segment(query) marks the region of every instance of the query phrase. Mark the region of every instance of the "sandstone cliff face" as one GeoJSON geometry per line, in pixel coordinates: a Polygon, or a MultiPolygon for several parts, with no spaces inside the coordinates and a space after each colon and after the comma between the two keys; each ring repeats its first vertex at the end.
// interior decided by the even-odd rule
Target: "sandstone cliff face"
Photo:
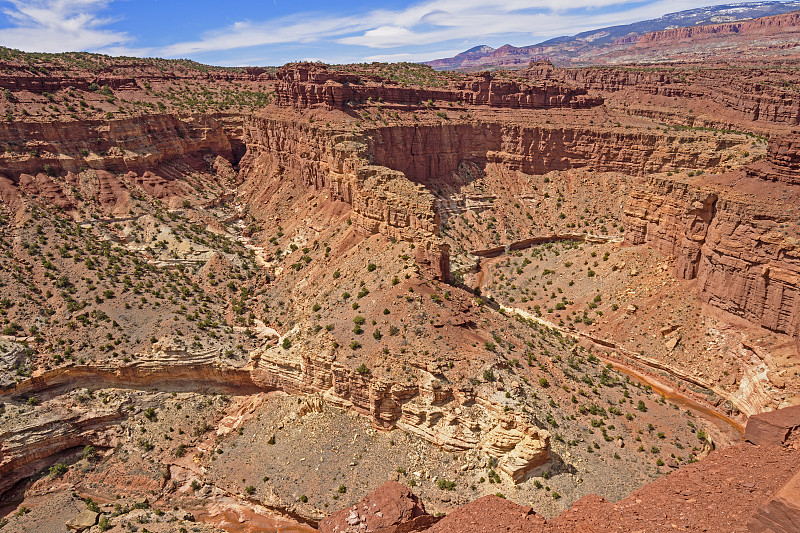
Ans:
{"type": "Polygon", "coordinates": [[[656,71],[607,67],[589,67],[578,69],[568,69],[556,68],[548,62],[536,62],[522,72],[531,79],[549,79],[576,84],[584,87],[589,90],[609,92],[614,92],[622,90],[628,87],[634,87],[638,90],[652,94],[661,94],[669,96],[690,96],[699,94],[696,90],[692,90],[683,84],[685,80],[683,76],[665,71],[656,71]]]}
{"type": "Polygon", "coordinates": [[[420,382],[407,384],[382,381],[344,367],[330,355],[305,352],[290,355],[268,348],[257,351],[251,375],[254,383],[264,389],[275,388],[295,393],[323,393],[324,400],[335,406],[355,410],[370,417],[375,426],[386,429],[400,428],[450,451],[462,451],[479,448],[498,460],[498,470],[515,483],[522,481],[531,470],[546,463],[549,459],[550,434],[545,430],[535,427],[521,415],[505,414],[502,406],[478,395],[474,391],[457,389],[426,371],[420,382]]]}
{"type": "Polygon", "coordinates": [[[435,196],[430,192],[453,185],[460,164],[471,163],[483,168],[494,165],[509,171],[520,171],[527,174],[542,174],[555,170],[586,168],[602,172],[615,171],[633,175],[684,168],[707,168],[719,165],[728,149],[739,145],[744,139],[733,136],[693,135],[690,131],[661,134],[584,127],[526,126],[493,122],[404,125],[371,128],[355,132],[343,132],[324,126],[260,114],[248,120],[246,137],[249,150],[241,162],[241,176],[251,197],[251,209],[258,213],[261,198],[267,198],[279,179],[295,179],[301,188],[329,192],[332,198],[353,206],[353,225],[364,234],[382,234],[392,238],[415,242],[418,246],[418,261],[440,279],[449,277],[449,251],[438,237],[440,219],[435,196]]]}
{"type": "Polygon", "coordinates": [[[523,71],[529,78],[551,80],[578,85],[592,91],[614,93],[627,90],[645,94],[688,99],[689,109],[696,103],[698,111],[706,107],[704,102],[735,112],[729,117],[715,117],[720,125],[726,124],[740,128],[742,121],[790,125],[800,124],[800,94],[785,85],[785,80],[775,78],[770,70],[757,68],[741,69],[734,78],[725,70],[710,69],[694,71],[649,70],[606,67],[590,67],[578,69],[558,69],[549,64],[537,63],[523,71]]]}
{"type": "Polygon", "coordinates": [[[800,32],[800,13],[787,13],[770,17],[763,17],[746,21],[732,23],[714,24],[692,27],[677,28],[648,33],[640,37],[637,41],[637,46],[644,46],[664,41],[672,43],[677,40],[709,37],[727,34],[767,34],[780,31],[800,32]]]}
{"type": "Polygon", "coordinates": [[[777,181],[795,185],[800,184],[800,139],[798,131],[793,131],[791,135],[777,136],[770,139],[767,148],[767,157],[748,171],[750,175],[766,180],[777,181]]]}
{"type": "Polygon", "coordinates": [[[795,221],[790,211],[752,197],[738,196],[732,192],[661,178],[653,178],[633,193],[626,210],[626,241],[632,244],[647,244],[675,259],[674,274],[681,279],[696,279],[701,299],[716,307],[747,319],[768,329],[796,337],[800,336],[800,244],[797,233],[791,229],[795,221]]]}
{"type": "Polygon", "coordinates": [[[722,159],[722,151],[739,143],[742,139],[708,136],[700,139],[681,133],[667,135],[583,127],[533,126],[529,127],[486,122],[477,124],[465,123],[442,124],[437,126],[387,127],[368,131],[369,151],[376,163],[402,172],[412,180],[428,184],[445,183],[464,161],[479,164],[496,163],[510,170],[517,170],[529,174],[542,174],[555,170],[565,170],[584,167],[601,172],[616,171],[634,175],[684,168],[706,168],[716,166],[722,159]]]}
{"type": "Polygon", "coordinates": [[[98,446],[112,446],[115,431],[109,427],[123,417],[118,410],[74,412],[62,411],[41,419],[34,420],[22,427],[17,427],[0,433],[0,496],[17,482],[29,476],[52,463],[51,457],[69,449],[90,444],[98,446]]]}
{"type": "Polygon", "coordinates": [[[159,165],[179,159],[185,159],[195,166],[207,167],[200,156],[204,154],[216,154],[232,161],[235,157],[235,146],[220,117],[199,115],[182,119],[172,115],[152,115],[152,116],[106,121],[97,120],[39,123],[17,121],[0,125],[0,143],[13,149],[0,155],[0,173],[16,180],[22,173],[36,175],[48,164],[56,172],[78,171],[81,167],[118,172],[132,171],[139,173],[154,169],[159,165]]]}
{"type": "Polygon", "coordinates": [[[338,132],[326,128],[300,124],[293,120],[270,119],[264,116],[255,116],[248,121],[247,140],[248,150],[241,162],[241,174],[246,183],[244,187],[257,197],[269,189],[269,180],[279,176],[298,180],[299,186],[319,191],[328,191],[334,199],[350,204],[353,209],[353,225],[364,234],[383,234],[390,238],[412,241],[419,246],[418,262],[431,269],[435,278],[449,280],[449,250],[438,236],[439,222],[434,196],[421,185],[410,182],[402,172],[381,166],[370,165],[365,139],[357,135],[338,132]]]}
{"type": "Polygon", "coordinates": [[[353,75],[333,73],[318,65],[298,64],[285,67],[278,71],[277,76],[280,81],[276,89],[277,101],[279,105],[304,108],[320,105],[333,109],[344,109],[350,104],[356,104],[370,100],[408,106],[419,106],[429,100],[449,102],[461,102],[472,105],[487,105],[493,107],[536,109],[557,107],[576,108],[592,107],[603,104],[602,98],[587,95],[587,90],[555,83],[529,85],[494,79],[487,73],[448,89],[407,88],[376,77],[365,80],[353,75]]]}
{"type": "MultiPolygon", "coordinates": [[[[336,407],[353,410],[369,417],[375,427],[385,429],[401,428],[449,451],[462,451],[479,448],[498,460],[498,471],[514,482],[520,482],[531,470],[549,461],[549,433],[533,425],[522,415],[505,413],[502,406],[478,395],[471,389],[458,389],[425,370],[420,381],[415,383],[387,382],[345,367],[331,353],[302,349],[284,350],[267,345],[252,352],[250,363],[233,365],[218,351],[194,353],[173,349],[164,343],[156,343],[153,353],[140,355],[135,362],[121,366],[114,364],[65,368],[47,372],[16,384],[9,385],[4,392],[23,394],[66,385],[70,387],[154,387],[199,382],[240,393],[281,390],[291,394],[316,394],[315,403],[326,402],[336,407]]],[[[122,417],[118,410],[101,413],[76,414],[35,424],[29,428],[17,428],[0,437],[0,494],[15,482],[42,467],[39,462],[61,451],[87,444],[109,445],[103,428],[122,417]],[[4,474],[14,471],[20,475],[6,483],[4,474]]]]}

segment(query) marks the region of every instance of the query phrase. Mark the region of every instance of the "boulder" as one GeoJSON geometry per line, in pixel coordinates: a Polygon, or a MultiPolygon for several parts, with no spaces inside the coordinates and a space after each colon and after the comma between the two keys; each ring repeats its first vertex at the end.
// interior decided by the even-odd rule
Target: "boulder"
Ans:
{"type": "Polygon", "coordinates": [[[748,525],[748,533],[791,533],[800,531],[800,472],[798,472],[782,487],[778,490],[772,498],[758,510],[752,521],[748,525]]]}
{"type": "Polygon", "coordinates": [[[751,416],[748,420],[745,431],[744,439],[754,444],[758,445],[783,444],[794,429],[800,428],[800,406],[793,406],[782,409],[751,416]]]}
{"type": "Polygon", "coordinates": [[[436,522],[437,518],[427,514],[421,501],[410,489],[395,481],[388,481],[354,505],[347,507],[328,517],[319,524],[319,533],[367,533],[377,531],[384,533],[403,533],[424,530],[436,522]]]}
{"type": "Polygon", "coordinates": [[[93,527],[97,522],[100,514],[87,509],[82,511],[71,519],[65,523],[67,529],[80,532],[93,527]]]}

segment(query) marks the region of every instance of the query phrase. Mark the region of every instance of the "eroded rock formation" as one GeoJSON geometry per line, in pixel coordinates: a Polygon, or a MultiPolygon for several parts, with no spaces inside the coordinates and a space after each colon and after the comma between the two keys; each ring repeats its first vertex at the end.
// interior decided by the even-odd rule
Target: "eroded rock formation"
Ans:
{"type": "Polygon", "coordinates": [[[395,533],[416,531],[424,529],[435,523],[437,518],[427,513],[423,504],[411,490],[399,483],[390,481],[385,483],[351,507],[344,508],[323,520],[319,526],[320,533],[367,533],[374,532],[395,533]]]}
{"type": "MultiPolygon", "coordinates": [[[[677,277],[688,280],[696,279],[701,298],[712,305],[761,325],[768,329],[796,337],[800,334],[800,250],[796,231],[796,220],[789,207],[783,208],[766,200],[720,188],[666,178],[653,178],[632,194],[626,211],[628,231],[625,240],[632,244],[648,244],[675,260],[674,272],[677,277]]],[[[757,182],[752,187],[762,187],[757,182]]]]}
{"type": "Polygon", "coordinates": [[[248,150],[241,162],[242,179],[246,181],[244,187],[256,199],[269,190],[263,187],[266,179],[285,176],[298,182],[298,186],[330,192],[334,199],[352,205],[354,226],[367,235],[380,233],[390,238],[412,241],[419,246],[418,259],[437,279],[449,280],[449,253],[447,245],[438,237],[439,219],[434,207],[435,197],[421,185],[412,183],[402,172],[370,164],[367,144],[362,136],[333,131],[328,129],[260,116],[249,120],[247,138],[248,150]]]}
{"type": "Polygon", "coordinates": [[[422,107],[429,101],[451,102],[509,108],[583,108],[602,105],[602,98],[587,95],[587,91],[581,87],[572,87],[561,84],[523,84],[502,80],[493,80],[491,74],[485,73],[446,89],[426,89],[402,86],[376,76],[371,76],[364,79],[358,75],[331,72],[323,65],[300,63],[285,66],[277,72],[279,83],[276,90],[278,104],[305,108],[320,105],[333,109],[342,109],[368,101],[407,106],[422,107]]]}

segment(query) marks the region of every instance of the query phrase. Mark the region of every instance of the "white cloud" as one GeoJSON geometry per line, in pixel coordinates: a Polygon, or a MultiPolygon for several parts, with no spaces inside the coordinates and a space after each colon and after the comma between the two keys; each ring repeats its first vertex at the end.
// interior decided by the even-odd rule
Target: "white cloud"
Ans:
{"type": "Polygon", "coordinates": [[[0,29],[0,43],[5,46],[29,51],[50,52],[98,50],[114,45],[120,45],[128,42],[132,39],[125,33],[104,29],[112,20],[97,15],[108,6],[109,0],[7,0],[11,6],[2,10],[14,26],[0,29]]]}
{"type": "MultiPolygon", "coordinates": [[[[399,9],[376,9],[346,16],[329,13],[299,13],[289,16],[264,20],[245,20],[201,34],[196,38],[157,48],[138,47],[128,34],[110,30],[107,26],[112,20],[99,16],[113,0],[5,0],[11,7],[2,10],[12,24],[10,28],[0,29],[0,44],[29,51],[49,51],[86,50],[129,55],[159,55],[165,57],[212,57],[219,63],[241,63],[231,56],[234,50],[253,49],[246,55],[251,58],[263,54],[272,56],[278,45],[290,45],[300,55],[351,57],[360,60],[422,60],[442,56],[442,52],[420,52],[426,49],[465,47],[507,39],[517,45],[528,45],[555,36],[573,34],[592,29],[657,17],[663,14],[725,1],[721,0],[654,0],[643,4],[641,0],[488,0],[427,0],[399,9]],[[364,48],[387,51],[380,54],[365,52],[364,48]]],[[[297,58],[285,56],[284,61],[297,58]]]]}
{"type": "Polygon", "coordinates": [[[294,16],[257,23],[247,21],[237,22],[229,27],[205,33],[200,40],[181,42],[163,48],[160,53],[167,57],[184,57],[192,54],[284,43],[309,43],[344,34],[369,29],[368,25],[357,17],[328,17],[321,15],[311,16],[294,16]]]}
{"type": "MultiPolygon", "coordinates": [[[[323,13],[307,13],[260,22],[244,21],[204,34],[199,40],[177,43],[158,51],[168,57],[182,57],[194,54],[276,44],[329,42],[341,45],[385,49],[413,46],[432,46],[457,40],[470,39],[474,42],[502,35],[528,36],[528,42],[518,44],[533,44],[537,40],[660,16],[667,13],[726,1],[722,0],[657,0],[643,5],[640,0],[508,0],[502,3],[495,0],[428,0],[397,10],[377,9],[354,16],[338,17],[323,13]]],[[[384,54],[367,57],[390,57],[395,54],[384,54]]]]}
{"type": "Polygon", "coordinates": [[[462,52],[463,48],[458,49],[453,49],[445,50],[408,53],[381,54],[364,57],[362,60],[368,62],[376,61],[381,62],[408,62],[427,61],[435,58],[450,57],[462,52]]]}

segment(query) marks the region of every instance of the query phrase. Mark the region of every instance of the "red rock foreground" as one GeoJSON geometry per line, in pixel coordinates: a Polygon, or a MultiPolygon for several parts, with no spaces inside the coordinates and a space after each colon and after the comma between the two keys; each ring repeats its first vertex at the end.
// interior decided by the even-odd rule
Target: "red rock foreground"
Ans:
{"type": "Polygon", "coordinates": [[[390,533],[425,531],[432,533],[516,531],[561,533],[572,532],[598,533],[603,532],[658,532],[662,531],[787,533],[800,531],[800,448],[799,444],[800,406],[752,417],[748,423],[746,438],[750,440],[712,453],[704,460],[685,467],[638,490],[619,502],[613,503],[594,495],[586,496],[558,517],[547,521],[530,507],[518,505],[498,496],[485,496],[459,508],[441,519],[425,514],[423,506],[409,490],[394,482],[388,482],[353,506],[341,510],[323,521],[318,529],[325,533],[375,532],[390,533]]]}

